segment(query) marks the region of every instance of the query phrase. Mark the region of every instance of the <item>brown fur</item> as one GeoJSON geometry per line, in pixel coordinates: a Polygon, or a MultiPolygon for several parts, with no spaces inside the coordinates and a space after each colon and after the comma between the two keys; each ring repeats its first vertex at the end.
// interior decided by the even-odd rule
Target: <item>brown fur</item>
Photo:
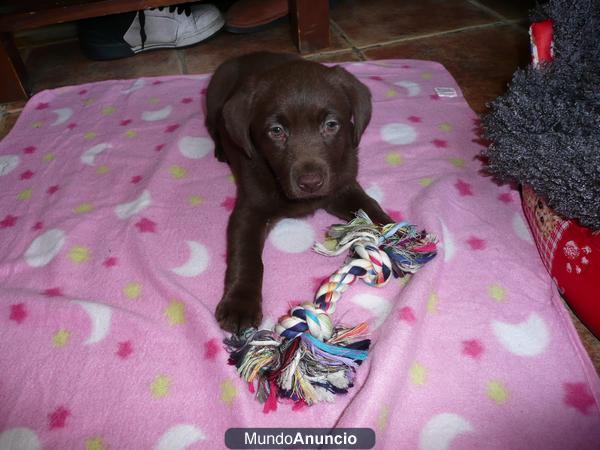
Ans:
{"type": "Polygon", "coordinates": [[[371,101],[369,89],[341,67],[328,67],[302,59],[296,55],[260,52],[228,60],[217,69],[209,84],[207,94],[207,126],[215,142],[215,153],[218,160],[229,162],[237,183],[237,201],[229,221],[227,233],[228,252],[224,294],[216,310],[216,316],[222,329],[234,332],[249,326],[257,326],[262,319],[261,302],[263,267],[261,255],[268,230],[281,218],[306,216],[321,208],[344,220],[349,220],[358,209],[364,209],[376,223],[389,223],[391,219],[372,198],[367,195],[356,181],[358,167],[357,146],[371,116],[371,101]]]}

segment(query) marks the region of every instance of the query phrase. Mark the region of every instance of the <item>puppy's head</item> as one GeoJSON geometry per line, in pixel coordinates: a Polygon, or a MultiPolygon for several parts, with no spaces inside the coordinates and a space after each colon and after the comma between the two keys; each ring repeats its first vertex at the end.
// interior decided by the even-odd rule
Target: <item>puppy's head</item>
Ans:
{"type": "Polygon", "coordinates": [[[357,173],[357,148],[361,137],[370,120],[371,114],[371,96],[368,88],[340,66],[329,68],[316,63],[300,60],[280,66],[257,77],[250,78],[224,105],[223,115],[228,133],[249,158],[262,158],[269,166],[286,196],[291,199],[301,199],[325,196],[354,180],[357,173]]]}

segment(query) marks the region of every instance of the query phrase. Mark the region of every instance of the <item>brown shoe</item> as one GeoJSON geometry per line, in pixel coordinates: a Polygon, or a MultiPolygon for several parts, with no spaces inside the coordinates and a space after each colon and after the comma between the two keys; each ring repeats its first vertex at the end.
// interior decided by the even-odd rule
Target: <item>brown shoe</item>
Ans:
{"type": "Polygon", "coordinates": [[[235,33],[249,33],[259,31],[265,28],[274,21],[288,16],[288,0],[239,0],[230,7],[226,14],[226,22],[225,29],[230,32],[235,33]]]}

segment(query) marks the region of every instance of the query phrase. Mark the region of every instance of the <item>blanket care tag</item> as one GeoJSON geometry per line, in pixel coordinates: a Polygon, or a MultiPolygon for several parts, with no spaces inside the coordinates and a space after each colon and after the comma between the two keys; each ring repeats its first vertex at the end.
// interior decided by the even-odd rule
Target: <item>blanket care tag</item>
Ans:
{"type": "Polygon", "coordinates": [[[434,89],[436,93],[439,97],[443,97],[450,98],[457,97],[457,93],[455,89],[451,87],[435,87],[434,89]]]}

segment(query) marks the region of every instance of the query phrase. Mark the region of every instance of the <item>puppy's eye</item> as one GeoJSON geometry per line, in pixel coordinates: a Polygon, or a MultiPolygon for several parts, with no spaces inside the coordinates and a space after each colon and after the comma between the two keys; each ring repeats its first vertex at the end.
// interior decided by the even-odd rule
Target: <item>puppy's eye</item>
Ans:
{"type": "Polygon", "coordinates": [[[325,121],[324,126],[324,131],[328,133],[336,133],[340,126],[338,121],[334,119],[329,119],[325,121]]]}
{"type": "Polygon", "coordinates": [[[283,127],[279,125],[275,125],[270,127],[268,131],[268,135],[273,139],[278,140],[285,138],[285,131],[283,127]]]}

